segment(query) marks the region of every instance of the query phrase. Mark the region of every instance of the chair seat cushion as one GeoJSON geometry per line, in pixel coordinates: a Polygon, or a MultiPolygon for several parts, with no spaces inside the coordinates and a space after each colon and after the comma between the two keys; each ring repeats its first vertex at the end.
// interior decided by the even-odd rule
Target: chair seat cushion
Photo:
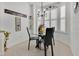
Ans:
{"type": "Polygon", "coordinates": [[[31,37],[31,40],[36,40],[40,38],[37,37],[31,37]]]}

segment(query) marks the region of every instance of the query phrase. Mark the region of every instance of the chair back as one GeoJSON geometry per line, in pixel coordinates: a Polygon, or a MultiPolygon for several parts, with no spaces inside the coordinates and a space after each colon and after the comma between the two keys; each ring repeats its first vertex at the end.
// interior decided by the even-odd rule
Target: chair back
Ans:
{"type": "Polygon", "coordinates": [[[52,27],[52,33],[53,35],[51,36],[54,36],[55,28],[56,27],[52,27]]]}
{"type": "Polygon", "coordinates": [[[50,45],[52,42],[52,38],[54,34],[54,29],[56,28],[52,27],[54,28],[46,28],[46,31],[45,42],[46,45],[50,45]]]}
{"type": "Polygon", "coordinates": [[[28,28],[27,26],[27,31],[30,39],[30,33],[28,28]]]}

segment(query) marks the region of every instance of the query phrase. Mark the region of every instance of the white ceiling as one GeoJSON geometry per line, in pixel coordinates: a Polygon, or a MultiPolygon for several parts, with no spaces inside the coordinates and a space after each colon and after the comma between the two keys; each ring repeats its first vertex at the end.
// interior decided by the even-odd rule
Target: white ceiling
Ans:
{"type": "MultiPolygon", "coordinates": [[[[35,7],[40,8],[41,6],[41,2],[32,2],[29,4],[33,4],[35,7]]],[[[43,6],[49,5],[55,3],[53,2],[43,2],[43,6]]]]}
{"type": "MultiPolygon", "coordinates": [[[[59,3],[61,2],[43,2],[43,7],[49,7],[50,5],[53,6],[59,6],[59,3]]],[[[41,6],[41,2],[29,2],[29,4],[33,4],[35,6],[33,7],[40,8],[41,6]]]]}

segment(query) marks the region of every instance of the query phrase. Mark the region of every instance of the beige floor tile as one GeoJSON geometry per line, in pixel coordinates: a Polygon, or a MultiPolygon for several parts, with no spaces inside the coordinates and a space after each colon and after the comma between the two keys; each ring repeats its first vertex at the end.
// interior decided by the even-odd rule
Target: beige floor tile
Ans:
{"type": "MultiPolygon", "coordinates": [[[[31,41],[30,49],[29,52],[27,48],[28,42],[27,40],[26,42],[24,42],[22,43],[12,47],[13,48],[7,48],[9,49],[5,52],[5,56],[44,56],[43,43],[42,46],[42,50],[35,48],[35,41],[31,41]]],[[[55,43],[56,41],[56,45],[54,47],[54,56],[72,56],[73,55],[69,46],[66,45],[61,42],[56,40],[55,43]]],[[[50,46],[47,52],[47,55],[50,56],[51,56],[51,51],[50,46]]]]}

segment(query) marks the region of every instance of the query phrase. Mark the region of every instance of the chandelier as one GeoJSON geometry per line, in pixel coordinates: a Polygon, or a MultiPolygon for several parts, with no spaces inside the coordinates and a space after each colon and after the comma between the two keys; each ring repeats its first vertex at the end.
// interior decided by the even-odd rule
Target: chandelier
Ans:
{"type": "Polygon", "coordinates": [[[43,9],[43,2],[41,2],[41,6],[39,7],[42,7],[38,10],[37,15],[37,16],[42,17],[45,15],[45,9],[43,9]]]}

